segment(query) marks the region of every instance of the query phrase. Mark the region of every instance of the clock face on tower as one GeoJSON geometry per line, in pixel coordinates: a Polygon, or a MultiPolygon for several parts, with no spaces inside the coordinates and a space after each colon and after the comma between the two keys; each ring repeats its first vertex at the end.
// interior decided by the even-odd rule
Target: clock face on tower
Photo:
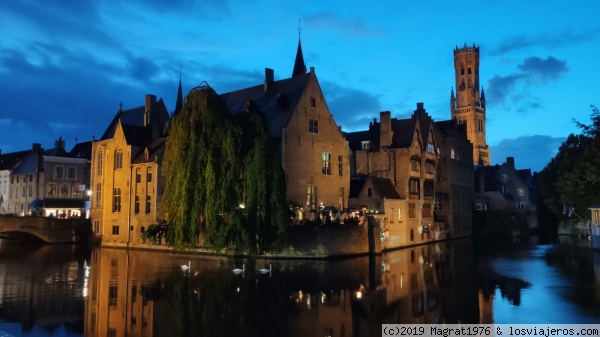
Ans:
{"type": "Polygon", "coordinates": [[[466,87],[464,81],[459,87],[460,92],[461,91],[464,91],[466,87]]]}

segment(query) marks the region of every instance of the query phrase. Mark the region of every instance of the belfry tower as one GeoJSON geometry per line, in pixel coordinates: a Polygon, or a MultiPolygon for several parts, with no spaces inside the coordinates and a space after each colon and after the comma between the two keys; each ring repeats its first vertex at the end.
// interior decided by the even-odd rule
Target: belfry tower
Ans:
{"type": "Polygon", "coordinates": [[[473,157],[474,165],[480,165],[489,166],[490,162],[490,158],[489,147],[486,142],[486,107],[485,96],[483,86],[479,92],[479,46],[475,46],[469,47],[465,44],[463,48],[455,47],[454,52],[455,84],[456,92],[456,97],[453,89],[451,90],[450,101],[452,118],[457,120],[458,124],[466,123],[467,127],[467,137],[473,145],[473,157]]]}

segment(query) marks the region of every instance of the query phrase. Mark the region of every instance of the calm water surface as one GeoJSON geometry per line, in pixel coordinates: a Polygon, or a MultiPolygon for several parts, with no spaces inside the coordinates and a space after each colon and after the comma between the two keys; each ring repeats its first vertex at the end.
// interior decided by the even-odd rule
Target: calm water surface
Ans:
{"type": "Polygon", "coordinates": [[[560,242],[550,245],[539,245],[531,242],[513,241],[501,243],[480,242],[464,239],[400,250],[373,258],[366,257],[329,261],[241,259],[74,246],[31,246],[0,241],[0,336],[337,336],[381,336],[381,323],[600,323],[600,254],[592,251],[584,241],[562,238],[560,242]],[[273,271],[263,274],[258,271],[270,265],[273,271]],[[245,272],[235,274],[232,269],[245,267],[245,272]],[[191,268],[185,271],[180,267],[189,263],[191,268]]]}

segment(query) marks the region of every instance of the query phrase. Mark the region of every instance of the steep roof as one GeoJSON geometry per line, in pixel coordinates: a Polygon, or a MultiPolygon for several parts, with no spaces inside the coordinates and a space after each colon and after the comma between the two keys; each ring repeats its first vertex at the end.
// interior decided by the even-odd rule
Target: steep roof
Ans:
{"type": "Polygon", "coordinates": [[[303,55],[300,38],[298,41],[297,53],[296,54],[294,66],[292,74],[292,77],[302,75],[306,73],[306,65],[303,56],[303,55]]]}
{"type": "Polygon", "coordinates": [[[371,176],[367,179],[370,179],[376,192],[382,197],[390,199],[399,199],[401,198],[395,187],[390,179],[386,178],[382,178],[374,176],[371,176]]]}
{"type": "MultiPolygon", "coordinates": [[[[145,126],[145,113],[146,109],[144,105],[133,108],[124,110],[119,110],[105,131],[101,138],[103,140],[113,138],[117,123],[120,120],[123,126],[124,125],[143,127],[145,126]]],[[[160,98],[151,108],[155,115],[163,125],[169,119],[169,115],[167,111],[166,107],[162,98],[160,98]]]]}
{"type": "Polygon", "coordinates": [[[22,160],[30,153],[31,153],[31,150],[24,150],[26,151],[21,151],[9,153],[4,154],[0,155],[0,170],[10,170],[14,169],[17,164],[22,160]]]}
{"type": "Polygon", "coordinates": [[[28,174],[38,172],[38,169],[41,165],[41,158],[40,153],[31,151],[14,169],[10,175],[15,175],[28,174]]]}
{"type": "Polygon", "coordinates": [[[88,142],[83,142],[75,144],[75,146],[73,147],[69,153],[69,156],[73,158],[82,158],[90,160],[91,159],[92,147],[92,141],[86,141],[88,142]]]}
{"type": "Polygon", "coordinates": [[[286,126],[296,106],[309,82],[314,75],[313,71],[305,74],[300,75],[290,78],[259,85],[239,90],[226,93],[220,95],[228,106],[230,112],[234,115],[248,111],[249,107],[254,107],[260,112],[267,123],[269,134],[276,139],[281,137],[282,128],[286,126]]]}
{"type": "Polygon", "coordinates": [[[163,158],[165,146],[166,145],[167,137],[162,137],[160,138],[156,138],[151,141],[144,149],[144,151],[141,151],[139,155],[133,160],[133,163],[140,163],[151,162],[155,161],[156,156],[161,159],[163,158]],[[147,148],[148,154],[147,159],[145,153],[147,148]]]}

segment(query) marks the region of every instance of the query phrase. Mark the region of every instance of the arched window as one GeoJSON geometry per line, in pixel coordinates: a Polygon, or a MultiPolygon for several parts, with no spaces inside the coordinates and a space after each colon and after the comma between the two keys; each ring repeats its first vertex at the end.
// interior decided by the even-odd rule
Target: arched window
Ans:
{"type": "Polygon", "coordinates": [[[76,179],[76,168],[74,167],[68,167],[67,170],[67,178],[70,179],[76,179]]]}
{"type": "Polygon", "coordinates": [[[57,193],[57,189],[56,184],[48,184],[47,187],[47,196],[56,196],[57,193]]]}
{"type": "Polygon", "coordinates": [[[56,166],[54,171],[55,175],[55,178],[63,178],[64,176],[64,167],[60,166],[56,166]]]}
{"type": "Polygon", "coordinates": [[[102,171],[103,157],[102,151],[99,151],[97,155],[97,175],[102,175],[102,171]]]}
{"type": "Polygon", "coordinates": [[[123,155],[121,150],[119,149],[115,152],[114,161],[114,169],[117,170],[122,168],[123,160],[123,155]]]}
{"type": "Polygon", "coordinates": [[[60,189],[60,195],[61,197],[65,197],[69,196],[69,192],[70,188],[68,184],[61,184],[60,189]]]}

